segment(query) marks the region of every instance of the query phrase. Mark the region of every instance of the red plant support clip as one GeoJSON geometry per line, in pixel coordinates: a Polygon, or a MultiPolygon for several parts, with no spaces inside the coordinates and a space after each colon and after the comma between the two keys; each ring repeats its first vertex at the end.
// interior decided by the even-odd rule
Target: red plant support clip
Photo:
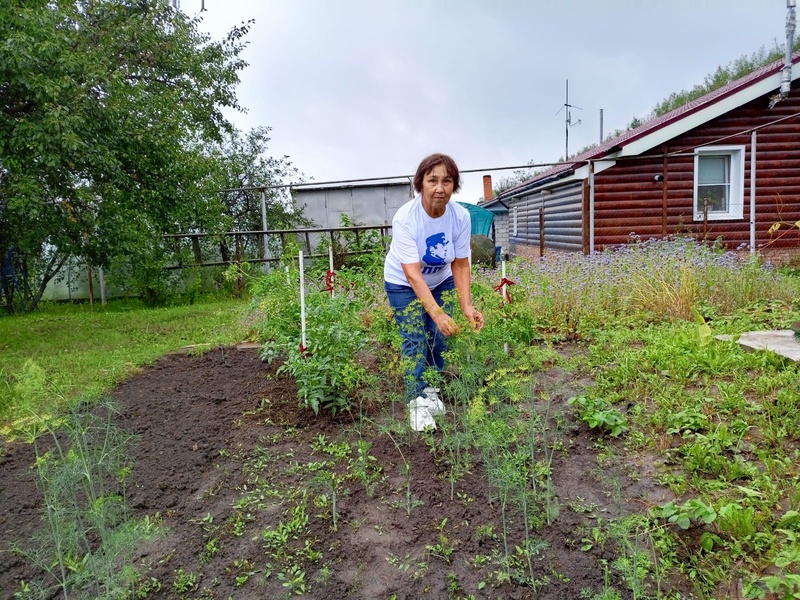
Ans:
{"type": "Polygon", "coordinates": [[[301,357],[305,359],[306,358],[313,356],[314,355],[310,352],[309,352],[307,347],[301,342],[299,346],[300,350],[301,357]]]}
{"type": "Polygon", "coordinates": [[[515,282],[505,277],[503,277],[499,285],[494,287],[494,291],[501,293],[502,296],[503,292],[503,286],[506,286],[505,291],[505,297],[501,305],[506,301],[511,304],[512,300],[509,293],[508,286],[515,285],[515,282]]]}
{"type": "Polygon", "coordinates": [[[329,292],[329,293],[333,294],[334,289],[333,285],[335,276],[335,271],[327,270],[325,276],[325,291],[329,292]]]}

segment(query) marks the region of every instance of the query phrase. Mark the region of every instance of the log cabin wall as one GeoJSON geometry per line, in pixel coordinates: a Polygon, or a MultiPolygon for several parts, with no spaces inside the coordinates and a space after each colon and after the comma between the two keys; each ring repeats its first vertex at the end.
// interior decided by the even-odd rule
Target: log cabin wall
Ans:
{"type": "Polygon", "coordinates": [[[644,239],[680,233],[688,233],[711,240],[721,238],[728,248],[734,249],[750,242],[751,130],[759,126],[756,143],[756,249],[774,251],[783,248],[800,247],[800,228],[792,225],[800,219],[800,92],[794,90],[788,97],[769,110],[766,95],[675,138],[635,159],[619,160],[616,165],[595,175],[595,250],[627,243],[632,232],[644,239]],[[666,153],[691,152],[700,145],[741,145],[745,146],[743,218],[738,220],[710,220],[706,223],[695,220],[693,211],[694,161],[693,156],[661,156],[666,153]],[[779,221],[783,224],[771,235],[768,229],[779,221]],[[663,175],[663,182],[655,181],[656,175],[663,175]]]}
{"type": "Polygon", "coordinates": [[[543,236],[547,249],[566,251],[581,251],[583,235],[583,199],[582,182],[577,181],[543,192],[537,191],[514,201],[509,208],[509,238],[510,248],[513,253],[529,255],[533,249],[538,251],[541,239],[540,230],[540,207],[542,210],[543,236]],[[516,232],[513,226],[516,212],[516,232]]]}

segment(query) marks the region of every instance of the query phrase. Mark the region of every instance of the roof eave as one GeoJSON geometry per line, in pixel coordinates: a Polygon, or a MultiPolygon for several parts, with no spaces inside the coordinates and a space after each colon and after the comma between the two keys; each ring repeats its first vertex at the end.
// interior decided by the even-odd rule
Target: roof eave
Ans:
{"type": "MultiPolygon", "coordinates": [[[[770,75],[744,88],[725,95],[714,102],[679,115],[666,124],[651,132],[646,132],[639,136],[634,136],[622,143],[618,157],[636,156],[662,144],[735,109],[774,91],[780,86],[781,72],[770,75]]],[[[793,65],[793,82],[800,74],[800,69],[793,65]]]]}
{"type": "Polygon", "coordinates": [[[498,199],[509,201],[531,192],[543,188],[550,187],[552,184],[572,175],[575,173],[574,164],[570,168],[556,173],[551,176],[511,190],[505,195],[498,196],[498,199]]]}

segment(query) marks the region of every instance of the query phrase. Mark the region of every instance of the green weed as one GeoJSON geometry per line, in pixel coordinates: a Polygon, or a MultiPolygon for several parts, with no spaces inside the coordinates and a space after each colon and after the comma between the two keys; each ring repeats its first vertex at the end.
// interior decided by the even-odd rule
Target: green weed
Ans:
{"type": "Polygon", "coordinates": [[[182,568],[180,568],[175,571],[174,580],[173,578],[172,588],[177,594],[182,595],[187,594],[197,589],[198,586],[197,575],[190,571],[186,571],[182,568]]]}
{"type": "Polygon", "coordinates": [[[610,402],[602,398],[595,398],[590,396],[583,395],[573,397],[568,400],[569,404],[578,406],[578,417],[588,424],[590,428],[597,429],[609,433],[611,436],[616,437],[628,430],[627,421],[624,415],[617,410],[613,408],[610,402]]]}

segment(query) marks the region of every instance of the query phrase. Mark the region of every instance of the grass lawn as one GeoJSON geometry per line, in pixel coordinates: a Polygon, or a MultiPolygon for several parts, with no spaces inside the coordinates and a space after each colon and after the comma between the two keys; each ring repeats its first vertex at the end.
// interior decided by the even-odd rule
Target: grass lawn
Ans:
{"type": "Polygon", "coordinates": [[[28,408],[35,410],[50,403],[42,394],[22,392],[22,388],[41,387],[42,376],[48,381],[46,388],[59,390],[60,395],[68,399],[80,396],[97,396],[160,356],[189,345],[208,347],[233,344],[243,340],[247,332],[242,320],[247,311],[248,301],[232,299],[215,299],[188,305],[149,309],[137,302],[113,301],[106,306],[82,304],[48,304],[32,314],[0,318],[0,423],[8,420],[16,410],[28,408]]]}

